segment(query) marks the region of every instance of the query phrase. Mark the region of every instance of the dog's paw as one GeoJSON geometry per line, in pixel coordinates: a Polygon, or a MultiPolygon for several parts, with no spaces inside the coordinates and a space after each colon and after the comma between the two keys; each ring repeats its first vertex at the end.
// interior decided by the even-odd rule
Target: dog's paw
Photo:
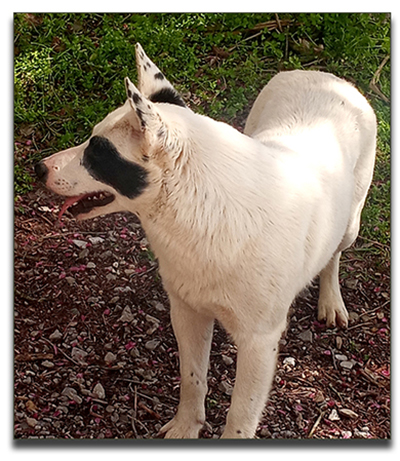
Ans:
{"type": "Polygon", "coordinates": [[[349,316],[348,312],[343,302],[333,303],[328,304],[324,302],[319,302],[318,307],[318,321],[326,320],[326,327],[332,328],[336,326],[343,328],[347,328],[348,324],[349,316]]]}
{"type": "Polygon", "coordinates": [[[169,439],[196,439],[199,437],[199,433],[203,426],[205,422],[195,421],[187,421],[177,415],[170,421],[162,427],[159,433],[164,434],[164,438],[169,439]]]}

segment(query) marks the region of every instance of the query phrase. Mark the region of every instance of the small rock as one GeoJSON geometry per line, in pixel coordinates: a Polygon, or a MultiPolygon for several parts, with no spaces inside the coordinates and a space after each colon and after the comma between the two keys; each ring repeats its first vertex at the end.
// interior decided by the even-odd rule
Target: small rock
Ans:
{"type": "Polygon", "coordinates": [[[99,256],[103,259],[106,259],[112,257],[113,257],[113,252],[110,250],[108,250],[106,251],[99,256]]]}
{"type": "Polygon", "coordinates": [[[162,312],[166,310],[166,309],[162,303],[158,302],[155,305],[156,310],[162,312]]]}
{"type": "Polygon", "coordinates": [[[358,414],[353,411],[349,409],[344,408],[340,408],[342,409],[339,409],[339,413],[348,417],[354,419],[358,417],[358,414]]]}
{"type": "Polygon", "coordinates": [[[329,416],[328,417],[329,420],[332,421],[339,421],[340,419],[340,418],[338,414],[336,409],[333,409],[329,416]]]}
{"type": "Polygon", "coordinates": [[[222,381],[219,385],[218,388],[223,392],[228,395],[231,395],[233,391],[233,386],[232,386],[228,383],[226,381],[222,381]]]}
{"type": "Polygon", "coordinates": [[[340,336],[336,336],[335,342],[336,340],[336,345],[337,349],[341,350],[340,349],[342,348],[343,342],[342,338],[340,336]]]}
{"type": "Polygon", "coordinates": [[[42,363],[43,366],[47,368],[51,368],[54,367],[54,363],[50,361],[46,360],[45,359],[42,363]]]}
{"type": "Polygon", "coordinates": [[[287,365],[293,367],[295,366],[295,359],[292,357],[286,357],[283,361],[283,365],[287,365]]]}
{"type": "Polygon", "coordinates": [[[88,262],[86,267],[89,269],[93,269],[96,268],[96,264],[92,262],[88,262]]]}
{"type": "Polygon", "coordinates": [[[318,390],[314,398],[314,401],[317,403],[322,403],[325,399],[325,397],[322,391],[318,390]]]}
{"type": "Polygon", "coordinates": [[[116,275],[115,275],[111,273],[109,273],[106,277],[107,280],[110,281],[115,281],[117,279],[116,275]]]}
{"type": "Polygon", "coordinates": [[[304,342],[312,342],[313,340],[313,336],[311,330],[306,330],[304,331],[297,336],[304,342]]]}
{"type": "Polygon", "coordinates": [[[160,343],[160,341],[156,340],[150,340],[145,343],[145,348],[151,351],[155,350],[156,348],[160,343]]]}
{"type": "Polygon", "coordinates": [[[88,239],[92,245],[97,245],[95,244],[103,243],[104,241],[104,239],[100,237],[89,237],[88,239]]]}
{"type": "Polygon", "coordinates": [[[349,313],[349,321],[351,322],[355,322],[359,319],[359,315],[356,312],[352,311],[350,312],[349,313]]]}
{"type": "Polygon", "coordinates": [[[62,392],[61,396],[62,395],[68,397],[68,399],[75,401],[77,404],[81,404],[82,402],[82,398],[78,395],[76,390],[74,388],[66,387],[62,392]]]}
{"type": "Polygon", "coordinates": [[[83,250],[79,252],[78,258],[79,260],[84,259],[88,256],[89,252],[89,250],[90,249],[87,248],[83,249],[83,250]]]}
{"type": "Polygon", "coordinates": [[[352,360],[348,361],[344,361],[340,362],[340,366],[343,368],[348,369],[346,370],[351,370],[356,363],[356,361],[352,360]]]}
{"type": "Polygon", "coordinates": [[[98,303],[100,299],[99,297],[89,297],[87,300],[87,302],[94,304],[98,303]]]}
{"type": "Polygon", "coordinates": [[[106,396],[104,388],[100,383],[97,383],[93,390],[92,394],[97,398],[101,400],[103,400],[105,397],[106,396]]]}
{"type": "Polygon", "coordinates": [[[35,427],[37,424],[37,420],[34,418],[28,417],[26,418],[27,424],[31,427],[35,427]]]}
{"type": "Polygon", "coordinates": [[[346,279],[344,283],[347,288],[354,290],[356,289],[358,281],[357,279],[346,279]]]}
{"type": "Polygon", "coordinates": [[[69,276],[67,277],[65,277],[65,279],[69,284],[70,285],[72,286],[73,285],[76,283],[74,278],[69,276]]]}
{"type": "Polygon", "coordinates": [[[83,363],[85,363],[85,359],[88,354],[88,353],[76,347],[73,347],[71,353],[71,357],[78,362],[83,363]]]}
{"type": "Polygon", "coordinates": [[[60,339],[64,336],[61,333],[57,328],[49,337],[50,340],[55,341],[60,339]]]}
{"type": "Polygon", "coordinates": [[[342,431],[342,435],[343,439],[350,439],[352,436],[352,432],[350,431],[342,431]]]}
{"type": "Polygon", "coordinates": [[[104,360],[107,365],[110,365],[117,361],[117,357],[112,352],[109,352],[105,355],[104,360]]]}
{"type": "Polygon", "coordinates": [[[225,365],[229,366],[233,364],[233,359],[231,357],[224,355],[222,355],[222,361],[223,361],[225,365]]]}
{"type": "Polygon", "coordinates": [[[129,306],[126,306],[124,309],[122,314],[120,318],[119,317],[119,321],[123,322],[127,322],[129,323],[133,321],[134,317],[129,306]]]}
{"type": "Polygon", "coordinates": [[[87,243],[86,242],[86,241],[79,240],[75,239],[72,240],[72,241],[78,248],[82,248],[82,249],[86,248],[87,243]]]}
{"type": "Polygon", "coordinates": [[[267,427],[263,427],[260,431],[260,435],[263,437],[267,438],[271,438],[271,434],[267,427]]]}
{"type": "Polygon", "coordinates": [[[349,358],[345,355],[339,354],[335,354],[335,359],[341,362],[342,361],[347,361],[348,359],[349,358]]]}
{"type": "Polygon", "coordinates": [[[354,434],[355,437],[366,438],[370,438],[371,436],[368,430],[367,431],[355,429],[354,434]]]}

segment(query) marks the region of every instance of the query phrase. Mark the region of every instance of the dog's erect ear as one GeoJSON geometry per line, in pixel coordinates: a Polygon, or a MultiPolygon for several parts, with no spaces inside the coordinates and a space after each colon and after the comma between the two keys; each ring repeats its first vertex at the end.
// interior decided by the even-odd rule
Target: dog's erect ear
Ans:
{"type": "Polygon", "coordinates": [[[183,100],[179,94],[159,69],[147,56],[138,42],[136,45],[136,60],[138,75],[138,85],[141,93],[151,101],[168,103],[186,107],[183,100]]]}
{"type": "Polygon", "coordinates": [[[171,154],[180,152],[182,148],[182,142],[183,140],[175,130],[170,130],[165,122],[162,118],[156,106],[140,92],[132,82],[126,76],[125,83],[127,95],[130,105],[133,110],[133,115],[135,119],[136,128],[141,131],[149,146],[158,146],[162,147],[163,151],[167,152],[171,154]]]}
{"type": "Polygon", "coordinates": [[[148,100],[136,87],[127,76],[125,79],[125,84],[128,100],[136,116],[139,127],[142,132],[152,133],[157,131],[161,127],[162,123],[161,119],[153,103],[148,100]]]}

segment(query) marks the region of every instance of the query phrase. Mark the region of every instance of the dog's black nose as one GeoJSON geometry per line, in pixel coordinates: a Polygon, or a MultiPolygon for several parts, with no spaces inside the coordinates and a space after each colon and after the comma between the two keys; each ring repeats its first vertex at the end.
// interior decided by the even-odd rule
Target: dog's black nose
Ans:
{"type": "Polygon", "coordinates": [[[42,182],[46,182],[48,174],[48,169],[46,165],[41,161],[35,165],[35,172],[37,176],[42,182]]]}

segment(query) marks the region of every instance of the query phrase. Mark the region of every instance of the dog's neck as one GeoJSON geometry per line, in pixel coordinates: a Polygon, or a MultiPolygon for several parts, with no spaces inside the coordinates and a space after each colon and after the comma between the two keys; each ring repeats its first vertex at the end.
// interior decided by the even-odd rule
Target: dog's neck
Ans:
{"type": "Polygon", "coordinates": [[[209,252],[208,257],[213,260],[213,252],[220,255],[223,246],[224,253],[234,255],[241,246],[241,240],[245,242],[250,234],[258,232],[261,227],[260,216],[256,211],[257,204],[254,200],[254,187],[260,179],[254,160],[264,148],[260,143],[246,136],[229,126],[204,117],[198,117],[190,132],[191,136],[185,143],[182,151],[178,152],[174,159],[174,166],[165,170],[162,178],[158,196],[140,217],[144,229],[157,256],[165,255],[168,259],[170,253],[183,253],[187,252],[203,254],[209,252]],[[241,216],[241,220],[229,219],[229,217],[241,216]]]}

